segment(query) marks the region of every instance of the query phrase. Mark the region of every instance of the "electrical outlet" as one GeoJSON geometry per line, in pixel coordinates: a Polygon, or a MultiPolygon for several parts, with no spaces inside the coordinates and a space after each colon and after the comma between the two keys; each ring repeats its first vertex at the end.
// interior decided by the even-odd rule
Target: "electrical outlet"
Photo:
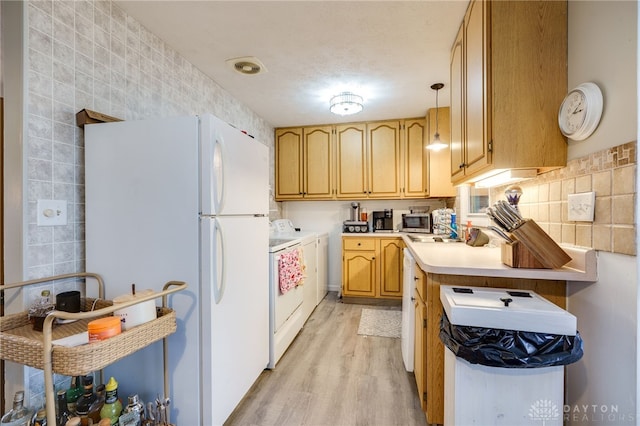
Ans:
{"type": "Polygon", "coordinates": [[[61,200],[37,200],[37,226],[48,226],[67,225],[67,201],[61,200]]]}
{"type": "Polygon", "coordinates": [[[594,221],[595,199],[595,192],[585,192],[587,193],[569,194],[568,197],[568,221],[577,221],[592,222],[594,221]]]}

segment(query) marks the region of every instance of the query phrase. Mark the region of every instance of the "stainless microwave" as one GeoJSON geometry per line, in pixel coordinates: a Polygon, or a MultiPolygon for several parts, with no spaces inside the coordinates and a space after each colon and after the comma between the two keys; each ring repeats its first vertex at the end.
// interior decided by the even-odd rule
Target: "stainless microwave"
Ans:
{"type": "Polygon", "coordinates": [[[402,231],[404,232],[427,233],[432,233],[431,220],[431,215],[427,213],[411,213],[409,214],[402,214],[402,231]]]}

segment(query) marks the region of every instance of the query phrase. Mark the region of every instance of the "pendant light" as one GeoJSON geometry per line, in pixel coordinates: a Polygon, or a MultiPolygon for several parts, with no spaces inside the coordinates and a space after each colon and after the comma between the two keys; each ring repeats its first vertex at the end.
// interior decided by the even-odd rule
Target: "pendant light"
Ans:
{"type": "Polygon", "coordinates": [[[439,151],[446,148],[447,144],[443,143],[440,139],[440,135],[438,131],[438,94],[439,90],[444,87],[444,83],[436,83],[431,85],[431,89],[436,90],[436,126],[435,133],[432,140],[426,147],[428,149],[434,151],[439,151]]]}

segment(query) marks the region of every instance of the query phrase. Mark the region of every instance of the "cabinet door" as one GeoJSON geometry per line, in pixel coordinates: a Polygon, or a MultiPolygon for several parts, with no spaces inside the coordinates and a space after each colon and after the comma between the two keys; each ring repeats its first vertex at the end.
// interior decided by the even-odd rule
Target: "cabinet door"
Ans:
{"type": "Polygon", "coordinates": [[[389,121],[391,122],[372,123],[368,124],[367,128],[368,134],[368,194],[370,198],[399,198],[401,193],[400,188],[400,125],[399,121],[389,121]]]}
{"type": "Polygon", "coordinates": [[[376,275],[376,264],[375,251],[343,251],[343,282],[342,284],[344,296],[358,296],[375,297],[376,293],[375,289],[376,275]]]}
{"type": "Polygon", "coordinates": [[[464,160],[465,174],[468,175],[481,170],[491,164],[490,152],[488,148],[490,140],[490,94],[488,78],[489,46],[488,38],[489,18],[488,13],[489,1],[475,0],[470,3],[465,21],[464,44],[465,59],[464,64],[466,85],[464,86],[465,102],[464,108],[466,120],[464,143],[464,160]]]}
{"type": "Polygon", "coordinates": [[[450,118],[450,107],[431,108],[427,113],[428,125],[428,135],[433,135],[437,128],[442,142],[448,145],[446,148],[439,151],[428,151],[429,161],[428,171],[429,179],[428,193],[430,197],[454,197],[458,194],[451,181],[450,170],[450,149],[449,145],[450,137],[450,130],[449,126],[450,118]]]}
{"type": "Polygon", "coordinates": [[[450,74],[451,85],[450,88],[450,163],[451,177],[452,181],[460,181],[464,176],[464,154],[463,150],[464,126],[464,57],[463,39],[465,26],[463,21],[460,27],[453,46],[451,55],[450,74]]]}
{"type": "Polygon", "coordinates": [[[379,239],[379,253],[378,257],[380,290],[378,295],[381,297],[394,297],[401,298],[403,293],[402,288],[403,262],[403,245],[402,240],[398,238],[388,239],[379,239]]]}
{"type": "Polygon", "coordinates": [[[304,151],[304,198],[321,198],[325,199],[333,197],[332,145],[332,130],[330,126],[303,128],[304,151]]]}
{"type": "Polygon", "coordinates": [[[366,133],[364,124],[354,124],[336,126],[337,192],[337,197],[341,198],[362,199],[367,197],[366,154],[366,133]]]}
{"type": "Polygon", "coordinates": [[[302,149],[302,128],[289,128],[287,129],[277,129],[275,136],[275,159],[276,199],[298,199],[303,198],[303,165],[302,158],[303,154],[302,149]]]}
{"type": "Polygon", "coordinates": [[[414,344],[414,373],[419,397],[422,410],[426,412],[426,373],[427,369],[426,356],[426,328],[425,324],[426,312],[426,305],[417,292],[414,295],[415,299],[414,303],[415,311],[415,326],[414,330],[415,335],[414,344]]]}
{"type": "Polygon", "coordinates": [[[405,120],[404,127],[405,164],[404,183],[404,198],[411,198],[415,197],[422,198],[428,196],[428,192],[429,184],[428,179],[429,175],[428,170],[428,152],[425,148],[428,138],[426,127],[426,120],[415,119],[417,120],[405,120]]]}

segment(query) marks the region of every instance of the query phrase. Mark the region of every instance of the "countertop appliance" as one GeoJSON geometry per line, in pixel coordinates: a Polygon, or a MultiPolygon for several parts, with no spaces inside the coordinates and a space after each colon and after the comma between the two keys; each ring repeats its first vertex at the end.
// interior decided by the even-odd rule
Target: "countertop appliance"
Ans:
{"type": "Polygon", "coordinates": [[[372,213],[373,231],[376,232],[394,232],[393,223],[393,209],[386,209],[383,211],[375,211],[372,213]]]}
{"type": "MultiPolygon", "coordinates": [[[[143,289],[159,289],[169,280],[186,281],[188,289],[170,297],[169,303],[177,317],[177,332],[169,336],[168,372],[171,386],[171,420],[180,425],[222,424],[267,365],[269,341],[268,281],[269,267],[268,179],[269,173],[268,148],[235,128],[211,115],[96,124],[85,127],[86,201],[86,268],[103,275],[108,299],[128,292],[132,283],[143,289]]],[[[163,364],[159,342],[107,368],[107,375],[117,376],[122,394],[137,392],[143,400],[153,401],[162,388],[163,364]]]]}
{"type": "MultiPolygon", "coordinates": [[[[352,202],[351,205],[350,216],[349,220],[343,222],[343,232],[348,233],[361,233],[369,231],[369,226],[368,221],[365,217],[361,216],[360,203],[358,202],[352,202]]],[[[366,213],[363,214],[366,216],[366,213]]]]}
{"type": "Polygon", "coordinates": [[[407,214],[402,214],[402,221],[401,230],[402,232],[423,233],[431,233],[432,231],[431,215],[428,213],[411,213],[407,214]]]}
{"type": "Polygon", "coordinates": [[[414,372],[414,353],[415,315],[414,294],[416,286],[415,279],[415,261],[408,248],[403,248],[403,287],[402,310],[401,335],[401,349],[406,372],[414,372]]]}

